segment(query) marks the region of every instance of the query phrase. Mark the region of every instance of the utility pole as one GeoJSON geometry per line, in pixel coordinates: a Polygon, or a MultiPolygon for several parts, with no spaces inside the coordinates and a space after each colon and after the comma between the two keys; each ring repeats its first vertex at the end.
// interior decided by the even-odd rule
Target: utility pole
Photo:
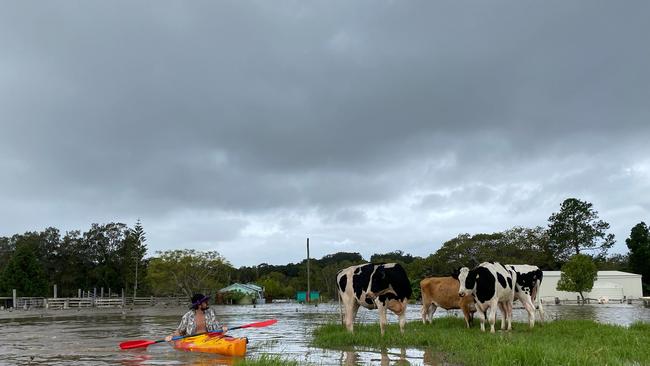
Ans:
{"type": "Polygon", "coordinates": [[[310,264],[309,245],[309,238],[307,238],[307,286],[306,303],[309,303],[310,301],[310,264]]]}

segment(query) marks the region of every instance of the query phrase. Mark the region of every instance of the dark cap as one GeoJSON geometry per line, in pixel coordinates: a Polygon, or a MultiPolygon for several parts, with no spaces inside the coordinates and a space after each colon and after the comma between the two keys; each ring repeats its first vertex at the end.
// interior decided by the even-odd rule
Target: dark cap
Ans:
{"type": "Polygon", "coordinates": [[[208,296],[204,296],[203,294],[197,293],[192,296],[191,301],[192,302],[191,307],[193,309],[197,309],[200,304],[209,300],[210,297],[208,296]]]}

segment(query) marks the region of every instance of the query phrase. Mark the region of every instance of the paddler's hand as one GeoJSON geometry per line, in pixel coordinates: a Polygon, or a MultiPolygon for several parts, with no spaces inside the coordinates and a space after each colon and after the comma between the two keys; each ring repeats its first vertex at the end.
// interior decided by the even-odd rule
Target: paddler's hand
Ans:
{"type": "Polygon", "coordinates": [[[228,331],[228,327],[226,326],[222,326],[222,332],[225,333],[228,331]]]}
{"type": "Polygon", "coordinates": [[[173,335],[169,335],[165,337],[165,341],[167,342],[171,342],[173,337],[173,335]]]}

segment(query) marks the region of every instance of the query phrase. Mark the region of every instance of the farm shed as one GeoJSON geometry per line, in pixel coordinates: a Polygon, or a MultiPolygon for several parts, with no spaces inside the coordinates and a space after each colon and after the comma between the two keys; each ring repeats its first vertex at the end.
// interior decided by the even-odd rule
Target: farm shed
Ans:
{"type": "Polygon", "coordinates": [[[237,302],[240,304],[255,304],[253,303],[261,304],[265,304],[264,293],[264,289],[261,287],[252,283],[243,284],[239,283],[235,283],[231,285],[221,289],[217,292],[221,293],[234,292],[236,291],[245,295],[237,302]]]}
{"type": "MultiPolygon", "coordinates": [[[[592,291],[584,294],[586,298],[599,300],[598,299],[605,298],[609,300],[638,299],[642,297],[642,290],[641,275],[637,274],[619,271],[598,271],[598,276],[594,284],[592,291]]],[[[556,290],[557,284],[560,279],[561,271],[543,271],[544,275],[540,291],[541,299],[546,302],[553,302],[557,297],[561,300],[575,300],[580,295],[575,292],[569,292],[556,290]]]]}

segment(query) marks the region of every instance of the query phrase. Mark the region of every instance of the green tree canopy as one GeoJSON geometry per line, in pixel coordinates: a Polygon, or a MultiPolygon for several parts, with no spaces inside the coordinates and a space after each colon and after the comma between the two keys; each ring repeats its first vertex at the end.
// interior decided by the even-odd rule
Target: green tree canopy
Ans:
{"type": "Polygon", "coordinates": [[[2,272],[0,280],[0,286],[5,294],[11,293],[12,289],[16,289],[19,296],[45,296],[47,289],[47,283],[42,265],[39,261],[36,255],[36,247],[31,243],[18,241],[15,251],[2,272]]]}
{"type": "Polygon", "coordinates": [[[563,266],[560,280],[559,280],[556,288],[561,291],[578,292],[584,303],[584,292],[589,292],[593,287],[594,282],[597,277],[597,268],[591,257],[583,254],[576,254],[563,266]]]}
{"type": "Polygon", "coordinates": [[[552,250],[559,259],[563,261],[567,259],[574,254],[579,254],[586,250],[595,250],[599,256],[606,256],[607,250],[612,247],[615,242],[615,238],[613,234],[606,233],[610,226],[606,221],[599,220],[598,213],[593,207],[591,203],[574,198],[568,198],[561,205],[560,211],[552,214],[549,218],[549,234],[552,250]]]}
{"type": "Polygon", "coordinates": [[[380,254],[375,254],[370,257],[370,262],[375,263],[379,263],[383,262],[385,263],[394,262],[402,264],[400,265],[405,265],[411,263],[416,259],[410,254],[406,254],[401,250],[397,250],[391,252],[380,254]]]}
{"type": "Polygon", "coordinates": [[[233,269],[225,258],[215,251],[202,252],[190,249],[157,252],[158,256],[150,259],[147,274],[147,281],[153,293],[157,295],[171,295],[181,293],[189,298],[195,292],[212,293],[230,282],[230,276],[233,269]]]}
{"type": "Polygon", "coordinates": [[[650,275],[650,230],[644,222],[641,222],[633,227],[630,234],[630,237],[626,239],[626,244],[630,251],[629,258],[629,262],[631,270],[642,275],[645,291],[649,291],[650,275]]]}

